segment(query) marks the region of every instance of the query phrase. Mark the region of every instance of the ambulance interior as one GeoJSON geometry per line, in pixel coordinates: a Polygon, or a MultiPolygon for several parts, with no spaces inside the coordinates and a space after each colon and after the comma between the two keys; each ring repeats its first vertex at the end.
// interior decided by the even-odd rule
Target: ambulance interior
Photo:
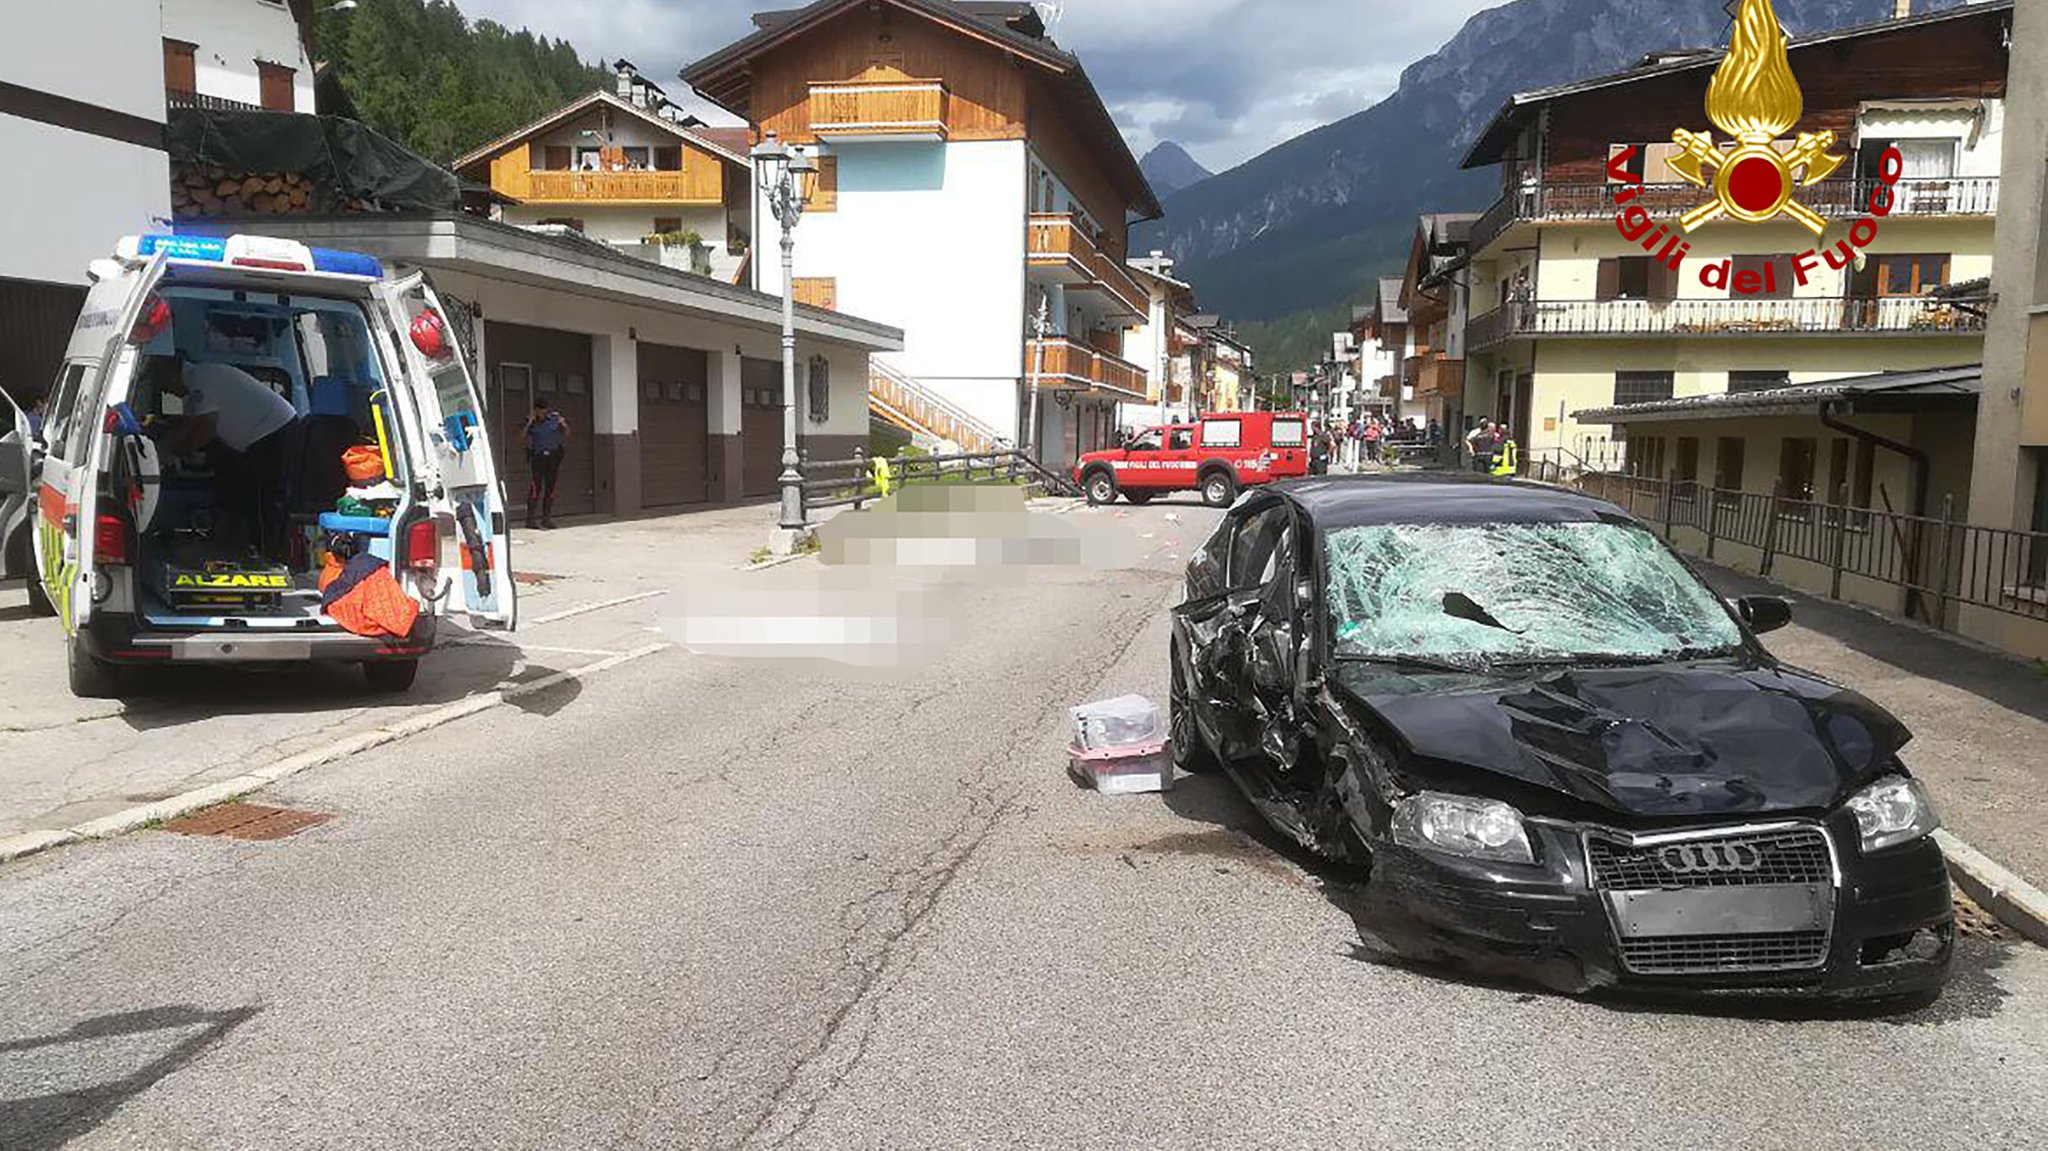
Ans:
{"type": "Polygon", "coordinates": [[[385,393],[388,379],[361,300],[186,285],[160,288],[171,318],[140,350],[129,405],[143,435],[117,434],[113,446],[112,489],[136,517],[140,606],[156,622],[207,623],[225,617],[311,624],[323,618],[317,584],[330,536],[318,520],[365,481],[349,479],[342,456],[351,447],[369,446],[381,456],[388,472],[371,486],[392,498],[376,506],[402,518],[409,486],[403,448],[385,393]],[[290,401],[298,416],[283,432],[282,463],[268,472],[217,439],[176,458],[168,451],[186,414],[182,397],[159,386],[160,357],[233,365],[290,401]]]}

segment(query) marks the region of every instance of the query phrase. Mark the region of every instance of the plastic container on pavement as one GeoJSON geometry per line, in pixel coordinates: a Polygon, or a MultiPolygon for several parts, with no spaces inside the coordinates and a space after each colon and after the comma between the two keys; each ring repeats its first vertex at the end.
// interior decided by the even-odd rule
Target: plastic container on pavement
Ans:
{"type": "Polygon", "coordinates": [[[1093,750],[1129,747],[1162,741],[1165,736],[1165,720],[1158,706],[1144,696],[1128,695],[1108,700],[1081,705],[1069,709],[1073,724],[1072,746],[1085,750],[1093,750]]]}
{"type": "Polygon", "coordinates": [[[1157,705],[1142,696],[1132,695],[1070,708],[1073,729],[1069,749],[1069,773],[1080,782],[1108,795],[1163,791],[1172,786],[1173,771],[1163,717],[1157,705]]]}

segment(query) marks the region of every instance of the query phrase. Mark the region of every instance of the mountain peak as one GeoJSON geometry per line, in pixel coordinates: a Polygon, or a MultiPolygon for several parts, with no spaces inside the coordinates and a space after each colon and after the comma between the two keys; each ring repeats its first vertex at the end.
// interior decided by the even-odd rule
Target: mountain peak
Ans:
{"type": "MultiPolygon", "coordinates": [[[[1191,280],[1206,304],[1240,320],[1257,320],[1340,303],[1364,289],[1373,277],[1397,267],[1423,211],[1483,211],[1499,192],[1497,171],[1460,171],[1459,162],[1475,134],[1512,93],[1628,69],[1644,56],[1687,44],[1709,49],[1725,40],[1728,17],[1719,4],[1700,0],[1511,0],[1475,14],[1440,50],[1405,67],[1396,91],[1371,108],[1312,130],[1193,187],[1153,181],[1165,202],[1165,218],[1134,228],[1132,250],[1162,249],[1177,260],[1176,274],[1191,280]]],[[[1892,0],[1775,0],[1786,29],[1806,33],[1881,20],[1892,12],[1892,0]]],[[[1918,0],[1916,11],[1952,7],[1959,0],[1918,0]]]]}
{"type": "Polygon", "coordinates": [[[1164,197],[1208,178],[1213,174],[1187,153],[1181,145],[1171,140],[1164,140],[1153,147],[1140,162],[1141,170],[1158,195],[1164,197]]]}

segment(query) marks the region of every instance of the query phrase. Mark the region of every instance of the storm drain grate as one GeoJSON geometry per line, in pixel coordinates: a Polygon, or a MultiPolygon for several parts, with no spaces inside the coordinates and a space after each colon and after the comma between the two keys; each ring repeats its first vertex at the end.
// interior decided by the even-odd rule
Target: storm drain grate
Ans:
{"type": "Polygon", "coordinates": [[[167,821],[161,825],[163,830],[187,835],[214,836],[257,841],[276,840],[333,819],[332,814],[238,802],[228,802],[167,821]]]}

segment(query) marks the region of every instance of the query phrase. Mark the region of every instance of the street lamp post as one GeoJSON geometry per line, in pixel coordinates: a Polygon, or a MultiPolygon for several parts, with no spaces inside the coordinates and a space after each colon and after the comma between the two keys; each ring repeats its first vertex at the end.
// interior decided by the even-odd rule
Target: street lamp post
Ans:
{"type": "Polygon", "coordinates": [[[809,198],[819,168],[815,157],[784,145],[772,131],[751,152],[762,191],[780,230],[782,282],[781,346],[783,365],[783,435],[782,468],[778,481],[781,491],[779,527],[786,532],[802,532],[806,527],[801,488],[803,481],[797,447],[796,368],[796,342],[794,328],[794,232],[809,198]]]}

